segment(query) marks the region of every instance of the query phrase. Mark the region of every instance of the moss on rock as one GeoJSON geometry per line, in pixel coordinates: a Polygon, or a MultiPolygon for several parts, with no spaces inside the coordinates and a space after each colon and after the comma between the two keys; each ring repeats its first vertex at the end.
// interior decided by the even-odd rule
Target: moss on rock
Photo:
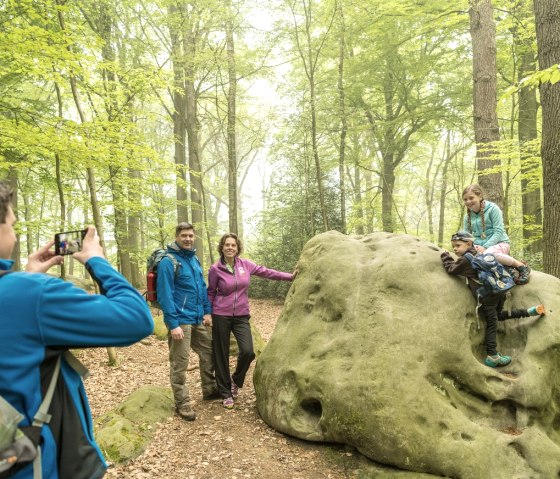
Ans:
{"type": "Polygon", "coordinates": [[[173,414],[173,401],[170,389],[152,386],[147,386],[133,392],[127,399],[113,410],[99,418],[96,422],[96,439],[102,451],[111,462],[123,463],[136,457],[141,453],[152,438],[157,429],[157,425],[173,414]]]}

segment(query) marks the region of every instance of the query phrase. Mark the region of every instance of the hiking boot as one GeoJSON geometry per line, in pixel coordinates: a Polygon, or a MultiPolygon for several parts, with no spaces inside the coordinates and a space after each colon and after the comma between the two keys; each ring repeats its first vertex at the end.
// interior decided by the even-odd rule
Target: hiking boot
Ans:
{"type": "Polygon", "coordinates": [[[233,409],[234,407],[234,401],[232,397],[229,397],[222,400],[224,409],[233,409]]]}
{"type": "Polygon", "coordinates": [[[519,272],[519,277],[517,281],[517,284],[522,285],[528,283],[531,271],[531,269],[528,265],[524,265],[522,266],[516,267],[519,272]]]}
{"type": "Polygon", "coordinates": [[[231,384],[231,396],[233,399],[237,399],[239,394],[239,389],[238,387],[232,379],[231,384]]]}
{"type": "Polygon", "coordinates": [[[203,400],[213,400],[220,399],[221,397],[220,393],[216,390],[206,394],[203,394],[203,400]]]}
{"type": "Polygon", "coordinates": [[[494,356],[492,356],[488,355],[484,362],[487,366],[494,368],[508,365],[512,360],[513,359],[509,356],[501,355],[502,354],[498,353],[494,356]]]}
{"type": "Polygon", "coordinates": [[[544,305],[540,304],[539,305],[531,307],[527,309],[527,313],[531,316],[536,316],[545,315],[545,309],[544,305]]]}
{"type": "Polygon", "coordinates": [[[192,408],[189,404],[185,404],[180,406],[176,406],[176,411],[179,416],[183,419],[189,421],[194,421],[196,418],[196,414],[192,408]]]}

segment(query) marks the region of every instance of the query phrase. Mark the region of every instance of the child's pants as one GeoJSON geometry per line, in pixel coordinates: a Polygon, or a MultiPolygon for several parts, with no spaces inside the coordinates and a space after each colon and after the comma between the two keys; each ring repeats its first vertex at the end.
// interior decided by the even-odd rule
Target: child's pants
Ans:
{"type": "Polygon", "coordinates": [[[505,294],[497,294],[495,295],[490,295],[482,299],[481,300],[480,309],[486,321],[485,343],[487,355],[494,356],[497,354],[497,343],[496,338],[497,322],[499,319],[499,314],[502,310],[505,300],[505,294]]]}

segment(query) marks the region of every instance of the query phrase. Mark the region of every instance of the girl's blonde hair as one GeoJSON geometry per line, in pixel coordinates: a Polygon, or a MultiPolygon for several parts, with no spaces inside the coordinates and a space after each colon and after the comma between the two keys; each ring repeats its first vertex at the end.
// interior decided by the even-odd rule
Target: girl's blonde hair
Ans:
{"type": "MultiPolygon", "coordinates": [[[[484,193],[480,185],[476,184],[471,184],[464,189],[462,195],[463,199],[467,193],[472,193],[481,198],[481,211],[482,234],[482,238],[486,238],[485,231],[485,226],[484,205],[485,207],[484,193]]],[[[469,232],[472,233],[471,210],[466,206],[467,212],[467,227],[469,232]]]]}

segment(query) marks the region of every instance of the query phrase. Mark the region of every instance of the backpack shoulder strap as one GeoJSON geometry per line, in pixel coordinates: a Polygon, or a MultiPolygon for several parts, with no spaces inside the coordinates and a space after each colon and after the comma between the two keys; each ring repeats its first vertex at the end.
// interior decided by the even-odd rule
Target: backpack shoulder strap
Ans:
{"type": "MultiPolygon", "coordinates": [[[[45,395],[37,412],[34,417],[32,425],[39,428],[46,424],[50,423],[51,417],[49,410],[60,374],[62,353],[57,358],[50,382],[45,395]]],[[[88,376],[89,372],[85,366],[69,351],[65,351],[63,354],[68,364],[83,378],[88,376]]],[[[37,448],[37,454],[33,461],[33,479],[43,479],[42,468],[42,455],[40,444],[37,448]]]]}
{"type": "Polygon", "coordinates": [[[166,253],[166,255],[171,261],[173,265],[175,276],[175,280],[176,280],[179,274],[179,270],[181,266],[181,263],[178,261],[177,260],[174,255],[170,253],[166,253]]]}
{"type": "Polygon", "coordinates": [[[32,425],[37,427],[41,427],[45,424],[49,423],[51,419],[51,415],[49,413],[50,406],[56,386],[59,376],[60,372],[61,356],[58,356],[52,375],[50,382],[45,395],[37,412],[34,417],[32,425]]]}
{"type": "Polygon", "coordinates": [[[50,407],[58,379],[60,375],[61,361],[63,355],[69,365],[73,369],[83,378],[89,377],[89,372],[85,366],[69,351],[64,351],[64,353],[58,356],[56,362],[46,393],[38,410],[34,417],[32,425],[37,427],[41,427],[45,424],[49,423],[51,419],[49,412],[50,407]]]}

